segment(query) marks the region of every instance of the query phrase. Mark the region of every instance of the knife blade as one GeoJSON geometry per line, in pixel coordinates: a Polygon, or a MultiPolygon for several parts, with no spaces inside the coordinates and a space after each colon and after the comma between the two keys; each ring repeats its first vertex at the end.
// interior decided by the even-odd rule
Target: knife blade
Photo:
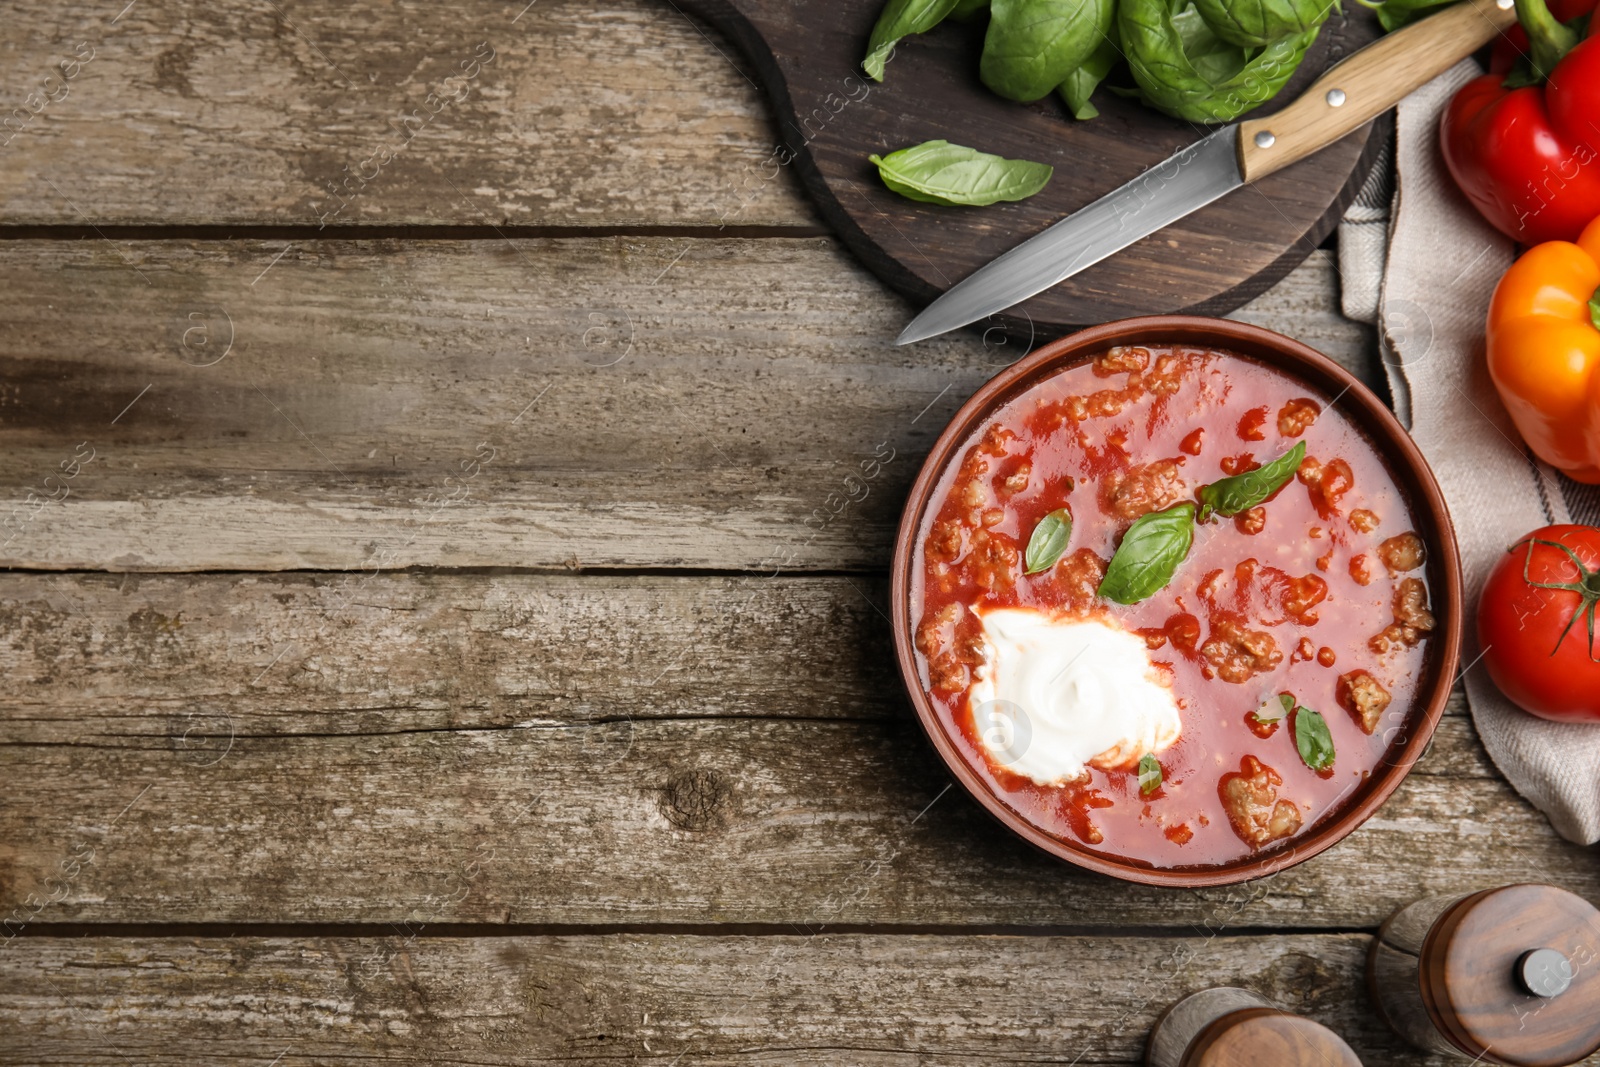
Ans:
{"type": "Polygon", "coordinates": [[[1387,35],[1328,69],[1302,96],[1274,115],[1220,128],[990,262],[942,294],[906,327],[895,343],[902,345],[924,340],[989,317],[1047,289],[1236,190],[1328,146],[1399,102],[1402,98],[1487,44],[1515,21],[1514,0],[1462,0],[1458,4],[1387,35]]]}

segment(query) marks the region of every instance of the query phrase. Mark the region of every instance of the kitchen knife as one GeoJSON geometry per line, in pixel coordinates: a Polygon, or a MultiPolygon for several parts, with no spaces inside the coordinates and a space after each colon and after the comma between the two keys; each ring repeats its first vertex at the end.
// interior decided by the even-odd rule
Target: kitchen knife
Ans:
{"type": "Polygon", "coordinates": [[[940,296],[909,324],[896,341],[901,345],[930,338],[985,318],[1027,299],[1235,190],[1315,153],[1355,130],[1495,38],[1516,21],[1512,0],[1460,0],[1458,4],[1385,36],[1331,67],[1299,98],[1274,115],[1224,126],[987,264],[940,296]]]}

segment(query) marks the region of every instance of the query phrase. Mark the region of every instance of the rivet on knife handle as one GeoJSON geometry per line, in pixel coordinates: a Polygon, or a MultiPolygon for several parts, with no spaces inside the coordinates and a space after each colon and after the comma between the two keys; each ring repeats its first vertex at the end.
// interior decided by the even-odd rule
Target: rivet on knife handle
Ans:
{"type": "Polygon", "coordinates": [[[1329,69],[1298,99],[1272,116],[1241,122],[1239,142],[1240,170],[1245,182],[1252,182],[1316,152],[1397,104],[1401,99],[1484,46],[1516,21],[1512,0],[1462,0],[1458,4],[1387,35],[1329,69]]]}

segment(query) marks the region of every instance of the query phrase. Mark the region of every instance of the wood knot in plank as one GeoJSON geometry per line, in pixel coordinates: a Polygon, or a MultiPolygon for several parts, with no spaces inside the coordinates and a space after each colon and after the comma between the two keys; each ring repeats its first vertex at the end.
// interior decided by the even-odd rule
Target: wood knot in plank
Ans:
{"type": "Polygon", "coordinates": [[[688,831],[704,831],[718,829],[726,825],[732,813],[733,791],[726,778],[714,770],[695,770],[678,774],[668,781],[661,791],[660,810],[669,823],[676,829],[688,831]]]}

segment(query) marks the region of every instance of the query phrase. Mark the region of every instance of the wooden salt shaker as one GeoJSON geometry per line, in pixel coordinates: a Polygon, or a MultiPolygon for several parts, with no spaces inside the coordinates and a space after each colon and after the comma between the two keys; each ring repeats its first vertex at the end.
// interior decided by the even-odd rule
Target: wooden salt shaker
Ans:
{"type": "Polygon", "coordinates": [[[1226,986],[1197,992],[1171,1006],[1158,1021],[1150,1037],[1146,1062],[1151,1067],[1359,1067],[1362,1062],[1339,1036],[1319,1023],[1283,1010],[1251,991],[1226,986]]]}
{"type": "Polygon", "coordinates": [[[1383,926],[1369,956],[1368,979],[1378,1011],[1395,1030],[1416,1047],[1462,1060],[1522,1067],[1568,1067],[1600,1049],[1600,910],[1572,893],[1549,885],[1519,884],[1457,897],[1421,899],[1395,913],[1383,926]]]}

